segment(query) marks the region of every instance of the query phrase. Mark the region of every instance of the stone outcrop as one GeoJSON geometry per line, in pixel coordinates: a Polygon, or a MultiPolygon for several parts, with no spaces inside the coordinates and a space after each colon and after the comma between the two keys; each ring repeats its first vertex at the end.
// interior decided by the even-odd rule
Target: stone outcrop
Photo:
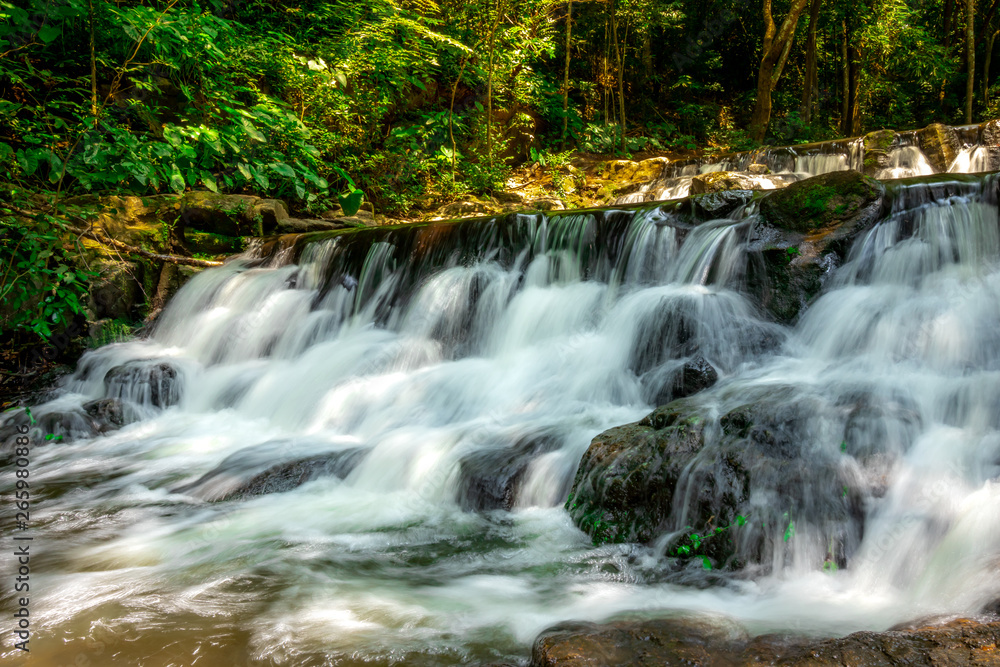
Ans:
{"type": "Polygon", "coordinates": [[[792,323],[801,311],[820,291],[824,277],[844,260],[854,239],[873,225],[881,215],[885,197],[885,188],[879,181],[852,171],[841,171],[818,176],[795,183],[781,190],[768,193],[760,202],[760,220],[752,232],[749,245],[751,259],[748,281],[749,291],[777,322],[792,323]]]}
{"type": "Polygon", "coordinates": [[[916,132],[918,144],[930,163],[937,172],[947,172],[949,168],[961,150],[962,146],[958,136],[954,129],[939,123],[934,123],[916,132]]]}
{"type": "Polygon", "coordinates": [[[863,140],[864,148],[863,170],[866,175],[873,176],[882,170],[888,167],[890,163],[889,152],[896,142],[896,133],[892,130],[881,130],[866,134],[863,140]]]}
{"type": "Polygon", "coordinates": [[[842,638],[818,639],[791,636],[767,635],[750,639],[740,626],[727,619],[697,617],[686,619],[621,621],[604,624],[566,623],[542,632],[533,645],[531,667],[597,667],[685,665],[692,667],[729,667],[759,665],[787,667],[981,667],[999,664],[1000,623],[960,619],[940,625],[916,626],[881,632],[858,632],[842,638]]]}
{"type": "Polygon", "coordinates": [[[748,176],[739,172],[720,171],[711,172],[694,177],[691,186],[691,191],[693,195],[731,190],[751,190],[760,189],[754,180],[748,176]]]}

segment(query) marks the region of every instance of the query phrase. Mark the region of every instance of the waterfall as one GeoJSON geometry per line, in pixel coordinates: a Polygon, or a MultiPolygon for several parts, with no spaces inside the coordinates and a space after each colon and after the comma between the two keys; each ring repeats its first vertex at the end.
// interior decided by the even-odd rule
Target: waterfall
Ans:
{"type": "MultiPolygon", "coordinates": [[[[954,184],[906,184],[894,190],[889,214],[861,237],[794,328],[769,322],[744,289],[750,258],[748,239],[760,221],[751,208],[711,222],[682,218],[671,207],[534,215],[346,232],[245,256],[195,276],[171,301],[151,336],[90,351],[53,401],[33,409],[39,422],[61,424],[68,442],[35,447],[31,475],[40,495],[31,517],[46,563],[31,610],[45,621],[38,652],[53,665],[69,662],[96,623],[135,641],[135,652],[176,644],[179,665],[226,645],[285,664],[346,660],[441,664],[524,659],[535,633],[561,619],[598,619],[625,609],[711,611],[738,617],[753,631],[843,632],[884,628],[928,613],[969,613],[1000,593],[992,572],[998,544],[1000,433],[1000,230],[995,177],[958,177],[954,184]],[[596,433],[639,419],[675,396],[675,380],[694,359],[710,367],[720,381],[690,400],[716,415],[748,402],[776,409],[794,435],[786,455],[791,466],[827,464],[865,483],[860,513],[833,526],[804,499],[794,538],[774,545],[766,573],[741,579],[670,565],[655,545],[591,545],[562,509],[579,460],[596,433]],[[124,428],[102,435],[86,431],[86,405],[116,398],[126,407],[124,428]],[[846,568],[824,572],[831,535],[845,536],[846,568]]],[[[764,485],[751,493],[761,521],[778,521],[789,512],[764,485]]],[[[826,159],[801,164],[842,166],[826,159]]],[[[774,473],[792,485],[787,468],[774,473]]]]}

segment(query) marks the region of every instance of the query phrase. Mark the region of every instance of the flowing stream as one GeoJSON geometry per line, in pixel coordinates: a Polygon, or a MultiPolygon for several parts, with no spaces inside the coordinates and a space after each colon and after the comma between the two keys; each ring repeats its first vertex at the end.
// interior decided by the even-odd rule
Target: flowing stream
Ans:
{"type": "MultiPolygon", "coordinates": [[[[35,447],[30,464],[33,495],[32,648],[37,665],[73,664],[81,654],[94,664],[175,665],[443,665],[526,660],[535,635],[566,618],[599,620],[622,611],[720,613],[737,619],[754,632],[785,631],[830,635],[873,629],[932,614],[969,614],[1000,595],[996,571],[1000,549],[1000,239],[995,176],[960,187],[912,184],[895,189],[893,211],[855,244],[847,263],[829,274],[824,292],[793,328],[768,322],[743,291],[754,210],[690,227],[660,208],[505,218],[348,233],[237,260],[195,276],[170,303],[150,338],[90,351],[53,401],[34,410],[40,423],[59,415],[68,438],[87,401],[120,397],[129,423],[118,431],[35,447]],[[785,556],[764,576],[678,575],[655,545],[593,545],[562,509],[580,458],[596,433],[639,419],[664,399],[682,363],[696,354],[713,364],[721,380],[697,400],[720,407],[780,385],[815,400],[815,438],[799,443],[799,457],[830,451],[856,474],[881,476],[881,490],[865,499],[863,526],[846,568],[823,570],[824,545],[803,521],[785,556]],[[856,450],[838,453],[848,415],[836,407],[846,394],[859,392],[906,409],[854,421],[856,450]],[[681,353],[665,344],[664,325],[682,320],[690,344],[681,353]]],[[[12,493],[12,476],[2,476],[0,492],[12,493]]],[[[817,168],[840,169],[840,160],[825,160],[817,168]]]]}

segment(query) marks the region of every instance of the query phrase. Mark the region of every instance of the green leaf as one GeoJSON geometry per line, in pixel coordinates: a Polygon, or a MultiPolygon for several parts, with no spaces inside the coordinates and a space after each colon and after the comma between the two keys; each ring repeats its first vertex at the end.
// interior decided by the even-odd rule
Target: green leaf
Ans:
{"type": "Polygon", "coordinates": [[[294,169],[288,165],[282,162],[276,162],[269,165],[272,170],[284,177],[294,179],[296,176],[294,169]]]}
{"type": "Polygon", "coordinates": [[[183,193],[185,186],[184,178],[179,168],[176,163],[172,163],[169,179],[170,188],[177,194],[183,193]]]}
{"type": "Polygon", "coordinates": [[[348,194],[338,196],[338,200],[346,216],[352,216],[357,213],[364,198],[364,193],[360,190],[354,190],[348,194]]]}
{"type": "Polygon", "coordinates": [[[252,166],[249,169],[256,183],[264,190],[269,190],[270,186],[269,179],[262,169],[258,169],[252,166]]]}
{"type": "Polygon", "coordinates": [[[46,25],[38,30],[38,37],[43,43],[48,44],[55,40],[61,33],[61,27],[57,25],[46,25]]]}
{"type": "Polygon", "coordinates": [[[784,541],[787,542],[794,536],[795,532],[794,522],[790,521],[788,525],[784,534],[784,541]]]}
{"type": "Polygon", "coordinates": [[[237,168],[242,175],[248,180],[252,178],[249,166],[245,163],[238,163],[237,168]]]}
{"type": "Polygon", "coordinates": [[[211,191],[218,194],[218,186],[217,182],[215,178],[212,174],[203,171],[201,174],[201,180],[204,185],[211,191]]]}
{"type": "Polygon", "coordinates": [[[712,567],[710,559],[706,556],[701,556],[703,564],[703,568],[706,570],[710,570],[713,568],[712,567]]]}

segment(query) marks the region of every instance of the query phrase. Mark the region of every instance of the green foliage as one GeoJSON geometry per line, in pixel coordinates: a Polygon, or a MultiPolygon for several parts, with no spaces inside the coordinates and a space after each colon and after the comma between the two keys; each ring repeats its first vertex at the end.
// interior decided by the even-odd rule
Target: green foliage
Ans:
{"type": "Polygon", "coordinates": [[[75,239],[60,218],[44,213],[37,214],[27,224],[23,217],[16,215],[14,210],[30,204],[20,189],[6,186],[0,193],[0,281],[0,334],[21,331],[30,332],[42,338],[48,338],[69,324],[74,315],[81,313],[87,292],[88,282],[95,274],[75,266],[71,256],[76,253],[75,239]]]}
{"type": "Polygon", "coordinates": [[[733,523],[726,526],[719,526],[704,534],[695,533],[690,525],[684,530],[693,531],[686,534],[678,545],[674,547],[671,553],[674,557],[683,558],[697,557],[701,559],[705,569],[713,569],[710,559],[703,551],[706,542],[715,539],[723,539],[719,537],[726,534],[735,527],[743,527],[746,523],[746,517],[738,515],[733,523]]]}

